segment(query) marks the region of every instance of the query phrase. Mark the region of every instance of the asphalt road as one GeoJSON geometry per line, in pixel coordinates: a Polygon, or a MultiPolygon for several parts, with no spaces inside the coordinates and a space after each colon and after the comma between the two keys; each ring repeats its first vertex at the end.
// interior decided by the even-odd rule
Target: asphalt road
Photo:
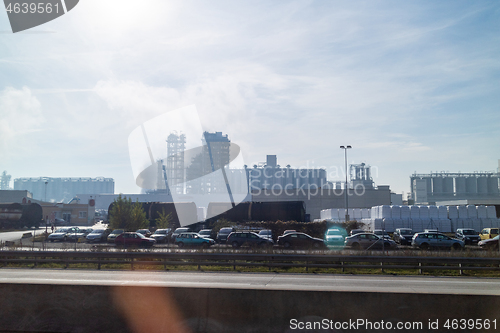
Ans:
{"type": "Polygon", "coordinates": [[[51,284],[94,285],[118,285],[172,287],[248,289],[338,291],[407,293],[428,294],[493,295],[500,295],[500,279],[484,278],[452,277],[426,277],[343,275],[288,274],[276,273],[237,273],[223,272],[219,273],[207,272],[163,272],[129,271],[63,270],[28,269],[6,268],[0,268],[0,283],[51,284]]]}

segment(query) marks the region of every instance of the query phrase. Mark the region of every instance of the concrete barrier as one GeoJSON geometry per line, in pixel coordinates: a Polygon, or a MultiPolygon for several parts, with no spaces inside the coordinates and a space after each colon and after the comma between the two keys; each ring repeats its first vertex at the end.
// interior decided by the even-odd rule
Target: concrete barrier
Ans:
{"type": "MultiPolygon", "coordinates": [[[[445,332],[443,325],[447,319],[500,319],[500,297],[496,296],[353,292],[224,289],[218,288],[180,288],[72,285],[56,284],[0,284],[0,331],[49,332],[222,332],[313,332],[299,329],[308,323],[321,323],[326,330],[314,330],[328,332],[372,332],[389,331],[372,327],[381,323],[422,323],[422,327],[397,330],[394,325],[390,332],[445,332]],[[352,322],[360,323],[360,319],[373,326],[358,326],[353,330],[352,322]],[[350,329],[339,326],[334,323],[351,323],[350,329]],[[429,329],[430,324],[438,322],[438,330],[429,329]]],[[[496,331],[492,329],[475,331],[496,331]]]]}

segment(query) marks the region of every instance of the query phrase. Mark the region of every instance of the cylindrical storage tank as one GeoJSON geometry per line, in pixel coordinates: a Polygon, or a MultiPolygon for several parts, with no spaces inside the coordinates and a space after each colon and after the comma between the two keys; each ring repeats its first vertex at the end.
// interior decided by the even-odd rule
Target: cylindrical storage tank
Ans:
{"type": "Polygon", "coordinates": [[[429,207],[427,206],[419,206],[420,210],[420,219],[429,219],[429,207]]]}
{"type": "Polygon", "coordinates": [[[454,187],[453,178],[451,177],[444,177],[443,180],[443,193],[447,194],[451,194],[454,193],[454,187]]]}
{"type": "Polygon", "coordinates": [[[466,206],[462,205],[458,206],[458,218],[464,219],[468,218],[468,211],[466,206]]]}
{"type": "Polygon", "coordinates": [[[410,217],[410,207],[408,206],[401,206],[400,211],[402,220],[403,219],[409,219],[410,217]]]}
{"type": "Polygon", "coordinates": [[[331,213],[332,211],[332,209],[325,209],[320,211],[320,219],[323,220],[328,220],[332,219],[331,213]]]}
{"type": "Polygon", "coordinates": [[[448,207],[446,206],[438,206],[438,218],[441,219],[448,219],[448,207]]]}
{"type": "Polygon", "coordinates": [[[458,219],[458,206],[448,206],[448,218],[451,219],[458,219]]]}
{"type": "Polygon", "coordinates": [[[391,218],[391,206],[387,205],[382,205],[380,209],[381,216],[379,217],[383,219],[390,218],[391,218]]]}
{"type": "Polygon", "coordinates": [[[488,192],[488,177],[482,176],[481,176],[477,178],[477,192],[480,194],[487,194],[488,192]]]}
{"type": "Polygon", "coordinates": [[[487,218],[487,213],[486,206],[482,205],[478,206],[477,207],[477,217],[481,219],[487,218]]]}
{"type": "Polygon", "coordinates": [[[339,208],[338,211],[339,219],[343,221],[345,220],[345,216],[346,212],[345,208],[339,208]]]}
{"type": "Polygon", "coordinates": [[[370,215],[371,209],[368,209],[364,208],[361,210],[362,216],[362,218],[370,218],[370,215]]]}
{"type": "Polygon", "coordinates": [[[410,217],[413,219],[419,219],[420,217],[420,213],[419,206],[410,206],[410,217]]]}
{"type": "Polygon", "coordinates": [[[491,194],[499,194],[499,177],[493,176],[489,177],[488,178],[488,193],[491,194]]]}
{"type": "Polygon", "coordinates": [[[355,208],[353,211],[353,215],[356,220],[362,219],[362,215],[361,210],[360,208],[355,208]]]}
{"type": "Polygon", "coordinates": [[[466,178],[464,177],[456,177],[455,180],[455,190],[457,194],[464,194],[466,191],[466,178]]]}
{"type": "Polygon", "coordinates": [[[475,205],[467,205],[468,218],[477,219],[478,215],[477,213],[477,209],[475,205]]]}
{"type": "Polygon", "coordinates": [[[438,207],[434,205],[430,205],[429,208],[429,218],[434,219],[438,219],[439,217],[438,211],[438,207]]]}
{"type": "Polygon", "coordinates": [[[391,208],[391,215],[392,219],[400,219],[401,217],[401,206],[397,205],[392,205],[391,208]]]}
{"type": "Polygon", "coordinates": [[[433,177],[432,180],[432,190],[433,194],[439,194],[443,193],[443,178],[441,177],[433,177]]]}
{"type": "Polygon", "coordinates": [[[475,177],[467,177],[466,180],[466,193],[469,194],[476,194],[478,190],[477,187],[477,178],[475,177]]]}
{"type": "Polygon", "coordinates": [[[371,218],[374,219],[379,218],[378,213],[378,207],[380,206],[375,206],[371,207],[371,218]]]}

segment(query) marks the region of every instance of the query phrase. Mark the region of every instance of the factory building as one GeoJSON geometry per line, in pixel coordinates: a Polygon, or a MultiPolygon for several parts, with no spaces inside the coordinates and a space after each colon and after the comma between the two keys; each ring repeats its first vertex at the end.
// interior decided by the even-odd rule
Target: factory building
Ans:
{"type": "Polygon", "coordinates": [[[49,202],[68,202],[78,194],[110,194],[114,193],[114,180],[111,178],[105,178],[101,177],[95,178],[62,178],[41,177],[37,178],[18,178],[14,179],[14,190],[25,190],[31,192],[34,199],[49,202]]]}

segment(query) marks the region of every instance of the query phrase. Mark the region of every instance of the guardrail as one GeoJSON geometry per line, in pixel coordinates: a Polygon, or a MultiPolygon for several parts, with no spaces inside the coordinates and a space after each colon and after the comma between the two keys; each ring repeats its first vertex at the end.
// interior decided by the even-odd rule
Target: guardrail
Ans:
{"type": "Polygon", "coordinates": [[[335,268],[339,269],[343,272],[347,269],[357,268],[366,269],[395,270],[418,270],[419,275],[425,270],[459,270],[461,275],[465,270],[476,271],[481,270],[500,271],[500,258],[439,257],[395,256],[336,255],[306,254],[239,254],[203,253],[177,252],[163,253],[143,251],[139,252],[83,252],[61,251],[0,251],[0,265],[15,264],[32,264],[36,267],[41,264],[60,264],[66,268],[73,264],[88,264],[95,265],[98,270],[104,265],[121,264],[130,265],[131,270],[143,265],[153,265],[164,266],[164,270],[171,269],[171,266],[197,266],[199,271],[204,266],[232,266],[234,271],[238,267],[252,267],[279,268],[304,268],[308,270],[312,268],[322,268],[326,269],[335,268]]]}

